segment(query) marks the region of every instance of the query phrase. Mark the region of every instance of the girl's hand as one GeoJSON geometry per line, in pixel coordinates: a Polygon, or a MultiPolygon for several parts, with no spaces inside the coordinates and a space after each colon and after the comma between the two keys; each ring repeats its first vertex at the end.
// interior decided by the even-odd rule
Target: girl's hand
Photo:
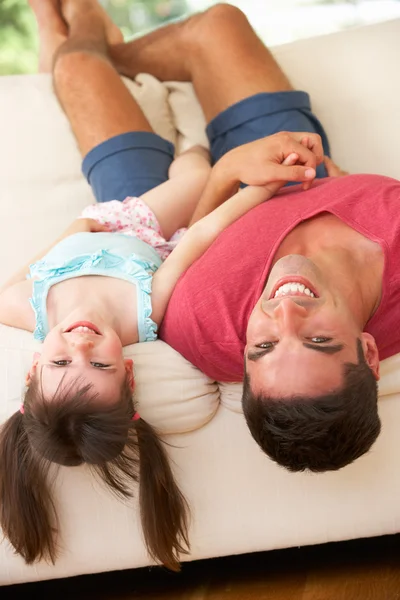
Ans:
{"type": "Polygon", "coordinates": [[[63,239],[67,237],[76,233],[83,232],[108,232],[109,228],[105,225],[100,223],[93,219],[87,218],[78,218],[71,224],[63,234],[60,239],[63,239]]]}
{"type": "Polygon", "coordinates": [[[302,132],[281,132],[274,135],[263,138],[238,147],[230,151],[218,161],[217,166],[227,179],[238,184],[242,182],[249,185],[264,186],[270,183],[279,181],[312,182],[315,177],[315,169],[323,160],[323,150],[321,138],[317,134],[302,132]],[[284,161],[292,154],[298,154],[297,164],[290,167],[284,165],[284,161]]]}
{"type": "MultiPolygon", "coordinates": [[[[285,172],[288,168],[298,164],[299,159],[299,155],[296,153],[290,153],[281,164],[281,166],[286,168],[284,172],[282,169],[282,180],[272,182],[264,186],[260,186],[270,191],[271,197],[275,195],[279,190],[283,186],[287,183],[287,179],[284,178],[285,172]]],[[[310,183],[308,182],[304,183],[303,186],[304,189],[310,189],[313,179],[310,183]]]]}

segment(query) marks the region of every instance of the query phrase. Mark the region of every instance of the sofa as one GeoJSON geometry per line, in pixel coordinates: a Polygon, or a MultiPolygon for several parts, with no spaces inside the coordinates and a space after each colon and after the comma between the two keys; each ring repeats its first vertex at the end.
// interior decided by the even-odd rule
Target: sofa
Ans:
{"type": "MultiPolygon", "coordinates": [[[[323,474],[289,473],[268,459],[251,438],[241,411],[241,385],[211,381],[164,342],[158,341],[125,348],[125,354],[135,361],[136,393],[141,415],[164,434],[178,481],[191,506],[190,553],[183,561],[398,533],[400,529],[400,354],[381,362],[379,410],[383,425],[381,435],[369,453],[342,470],[323,474]]],[[[91,191],[80,172],[80,157],[67,121],[57,103],[48,75],[0,77],[0,196],[2,223],[0,242],[0,283],[54,239],[93,200],[91,191]]],[[[311,93],[314,110],[327,129],[334,158],[341,167],[353,173],[377,173],[399,178],[400,94],[397,59],[400,54],[400,19],[285,45],[272,50],[294,85],[311,93]]],[[[0,585],[141,567],[153,564],[144,548],[137,506],[137,493],[132,501],[121,501],[112,496],[84,467],[60,469],[53,487],[60,520],[59,557],[54,566],[43,561],[28,567],[5,540],[0,543],[0,585]]],[[[172,82],[164,84],[145,74],[125,83],[138,100],[156,131],[176,144],[177,153],[194,143],[205,143],[203,115],[189,84],[172,82]]],[[[0,325],[0,423],[19,408],[24,379],[33,353],[39,346],[27,332],[0,325]]]]}

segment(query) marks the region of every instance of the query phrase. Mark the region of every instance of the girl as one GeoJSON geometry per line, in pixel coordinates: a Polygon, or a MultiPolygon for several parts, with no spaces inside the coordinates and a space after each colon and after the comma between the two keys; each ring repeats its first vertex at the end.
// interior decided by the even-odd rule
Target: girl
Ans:
{"type": "MultiPolygon", "coordinates": [[[[85,157],[83,168],[99,202],[135,194],[121,203],[115,201],[88,208],[55,244],[5,285],[0,296],[0,323],[29,330],[44,344],[35,356],[26,379],[27,390],[20,410],[10,417],[0,432],[0,523],[6,537],[28,564],[43,558],[55,562],[58,524],[48,476],[52,465],[77,466],[86,464],[119,496],[130,497],[132,480],[139,481],[140,511],[145,542],[152,558],[172,569],[179,567],[179,555],[188,550],[187,504],[174,479],[165,451],[154,430],[138,415],[132,397],[134,382],[132,361],[123,358],[122,348],[129,344],[154,340],[175,284],[182,273],[206,251],[221,231],[245,212],[271,196],[285,181],[262,188],[246,188],[189,228],[175,248],[180,230],[189,224],[208,178],[207,197],[218,195],[220,168],[209,179],[210,167],[203,151],[196,148],[172,162],[173,146],[152,132],[150,125],[108,60],[105,19],[95,3],[67,0],[61,4],[70,35],[60,48],[54,71],[55,88],[85,157]]],[[[306,151],[300,143],[298,153],[287,152],[274,135],[266,144],[265,181],[313,179],[316,171],[296,166],[296,178],[288,165],[293,165],[306,151]]],[[[47,34],[42,36],[53,52],[66,37],[65,23],[56,12],[57,2],[32,2],[47,34]]]]}
{"type": "MultiPolygon", "coordinates": [[[[161,237],[160,229],[169,227],[159,222],[144,201],[150,199],[200,195],[209,173],[209,164],[199,150],[187,152],[172,163],[170,180],[145,194],[140,199],[128,198],[122,203],[114,201],[89,207],[44,256],[30,267],[31,278],[17,283],[26,273],[26,268],[6,285],[0,297],[0,323],[33,331],[35,337],[43,342],[40,354],[36,353],[26,380],[27,390],[20,410],[9,418],[0,433],[0,523],[7,538],[28,563],[45,557],[55,562],[57,518],[47,478],[51,464],[70,466],[88,464],[118,496],[131,496],[129,481],[140,479],[140,512],[145,541],[150,555],[173,570],[178,568],[179,554],[187,551],[187,504],[175,482],[166,454],[154,430],[137,414],[132,397],[134,382],[132,361],[123,357],[123,345],[154,340],[175,284],[180,276],[211,244],[222,230],[250,209],[271,196],[274,188],[247,187],[189,228],[173,251],[176,240],[168,242],[161,237]],[[85,218],[89,214],[98,220],[85,218]]],[[[299,156],[292,153],[284,164],[294,164],[299,156]]]]}

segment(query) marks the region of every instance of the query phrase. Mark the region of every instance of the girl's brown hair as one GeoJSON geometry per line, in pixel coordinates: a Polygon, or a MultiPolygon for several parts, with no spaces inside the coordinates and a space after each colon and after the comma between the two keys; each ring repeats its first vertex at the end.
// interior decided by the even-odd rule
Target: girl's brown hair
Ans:
{"type": "Polygon", "coordinates": [[[146,546],[151,558],[173,570],[179,570],[179,554],[188,552],[188,506],[176,483],[165,451],[154,429],[142,419],[132,420],[135,412],[131,389],[127,380],[123,384],[118,403],[99,402],[98,395],[91,392],[91,384],[78,387],[76,382],[67,387],[60,385],[54,398],[50,402],[44,399],[40,383],[34,379],[25,396],[23,414],[19,411],[11,416],[2,427],[0,438],[0,524],[6,537],[28,564],[43,559],[55,562],[57,555],[56,535],[59,529],[56,508],[51,495],[50,467],[54,465],[75,466],[87,464],[118,497],[132,497],[131,481],[140,481],[139,492],[141,522],[146,546]]]}

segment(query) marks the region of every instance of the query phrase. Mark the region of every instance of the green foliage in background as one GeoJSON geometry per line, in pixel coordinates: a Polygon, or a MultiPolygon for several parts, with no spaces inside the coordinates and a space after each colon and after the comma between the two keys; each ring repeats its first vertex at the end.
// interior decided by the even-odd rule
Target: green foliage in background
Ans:
{"type": "MultiPolygon", "coordinates": [[[[229,0],[253,16],[252,23],[260,37],[268,44],[274,45],[291,41],[300,38],[329,33],[352,26],[381,20],[383,18],[398,17],[400,13],[392,7],[400,5],[400,1],[360,0],[229,0]],[[270,20],[267,16],[286,13],[285,26],[276,27],[274,20],[270,20]],[[365,7],[372,6],[376,19],[365,18],[370,11],[358,11],[357,7],[365,7]],[[301,9],[305,17],[298,22],[291,8],[301,9]],[[254,11],[259,11],[260,19],[255,18],[254,11]],[[387,6],[387,12],[382,10],[383,5],[387,6]],[[389,3],[392,8],[390,13],[389,3]]],[[[0,75],[24,73],[34,73],[37,69],[38,36],[35,20],[28,4],[28,0],[0,0],[0,75]]],[[[182,17],[190,11],[203,9],[218,0],[99,0],[123,32],[125,39],[129,40],[138,33],[143,33],[168,21],[182,17]]]]}
{"type": "Polygon", "coordinates": [[[100,0],[101,4],[105,7],[108,13],[124,33],[125,39],[129,39],[136,34],[158,26],[168,21],[179,18],[188,12],[188,6],[186,0],[100,0]]]}
{"type": "Polygon", "coordinates": [[[19,73],[24,73],[35,72],[37,64],[37,45],[36,26],[29,7],[26,0],[0,0],[0,75],[19,73]]]}
{"type": "MultiPolygon", "coordinates": [[[[36,23],[28,4],[27,0],[0,0],[0,75],[27,73],[34,73],[37,69],[37,60],[38,40],[36,23]]],[[[127,40],[136,34],[162,24],[170,20],[178,18],[187,12],[188,8],[186,0],[101,0],[101,2],[113,19],[122,30],[127,40]]]]}

